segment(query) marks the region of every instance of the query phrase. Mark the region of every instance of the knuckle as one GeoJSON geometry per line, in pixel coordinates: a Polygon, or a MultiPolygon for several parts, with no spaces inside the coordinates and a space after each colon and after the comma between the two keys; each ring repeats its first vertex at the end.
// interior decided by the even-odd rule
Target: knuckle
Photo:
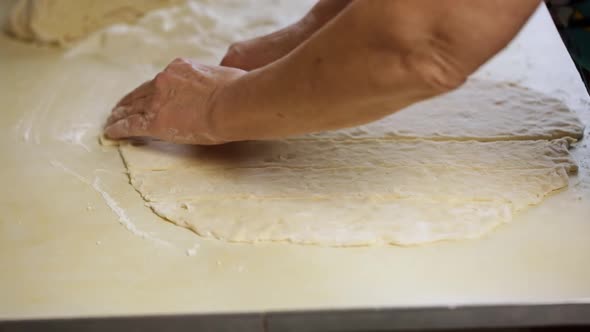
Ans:
{"type": "Polygon", "coordinates": [[[191,61],[186,58],[178,57],[168,64],[168,65],[164,70],[163,72],[172,72],[180,68],[180,69],[185,68],[193,66],[192,65],[191,61]]]}
{"type": "Polygon", "coordinates": [[[233,43],[229,46],[228,51],[228,52],[226,53],[235,55],[240,54],[240,53],[242,49],[242,43],[238,42],[235,43],[233,43]]]}
{"type": "Polygon", "coordinates": [[[177,57],[171,62],[171,66],[173,64],[179,65],[178,64],[182,65],[183,64],[188,64],[191,62],[186,58],[181,57],[177,57]]]}
{"type": "Polygon", "coordinates": [[[220,64],[223,66],[226,66],[240,68],[244,65],[244,49],[243,45],[239,44],[232,44],[228,49],[220,64]]]}
{"type": "Polygon", "coordinates": [[[147,133],[151,131],[153,127],[153,121],[149,119],[145,116],[139,115],[134,118],[132,122],[132,126],[134,131],[140,133],[147,133]]]}
{"type": "Polygon", "coordinates": [[[220,63],[221,66],[230,66],[234,64],[235,62],[232,56],[231,56],[227,54],[222,58],[222,61],[220,63]]]}
{"type": "Polygon", "coordinates": [[[157,112],[155,109],[151,109],[149,110],[143,114],[142,118],[148,123],[151,125],[155,124],[157,119],[157,112]]]}

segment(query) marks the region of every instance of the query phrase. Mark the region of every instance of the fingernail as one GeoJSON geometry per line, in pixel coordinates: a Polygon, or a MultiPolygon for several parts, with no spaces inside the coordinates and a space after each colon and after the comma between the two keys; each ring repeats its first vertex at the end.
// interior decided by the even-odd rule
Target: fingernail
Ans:
{"type": "Polygon", "coordinates": [[[118,122],[114,124],[107,127],[104,132],[108,139],[109,138],[120,138],[122,132],[120,122],[118,122]]]}
{"type": "Polygon", "coordinates": [[[110,127],[105,128],[104,132],[104,136],[108,138],[114,138],[112,134],[112,130],[111,127],[113,126],[108,126],[110,127]]]}

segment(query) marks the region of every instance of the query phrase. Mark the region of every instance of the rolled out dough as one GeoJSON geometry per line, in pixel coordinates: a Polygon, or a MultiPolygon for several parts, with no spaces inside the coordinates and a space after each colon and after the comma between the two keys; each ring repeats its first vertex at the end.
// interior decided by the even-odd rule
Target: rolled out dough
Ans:
{"type": "MultiPolygon", "coordinates": [[[[285,241],[341,246],[379,243],[416,244],[440,240],[472,238],[484,234],[498,225],[511,221],[513,214],[541,202],[545,196],[568,185],[568,173],[577,169],[568,152],[568,144],[582,136],[583,127],[575,114],[559,100],[512,83],[471,80],[457,91],[417,104],[375,123],[338,131],[313,134],[276,142],[246,142],[211,148],[176,145],[152,141],[139,146],[125,143],[119,147],[130,176],[130,181],[154,212],[176,224],[193,230],[202,236],[242,242],[285,241]]],[[[98,32],[74,47],[68,55],[98,55],[114,62],[164,65],[177,56],[192,57],[204,63],[217,63],[229,43],[268,32],[297,19],[314,1],[265,0],[263,4],[253,6],[251,2],[236,0],[188,1],[178,6],[149,13],[133,25],[115,25],[98,32]]]]}
{"type": "Polygon", "coordinates": [[[472,81],[458,91],[416,105],[375,123],[358,128],[316,134],[274,142],[244,142],[215,147],[198,147],[151,141],[121,145],[120,150],[128,169],[131,182],[155,213],[180,226],[188,228],[203,236],[238,242],[276,241],[339,246],[382,244],[410,245],[442,240],[473,238],[482,235],[499,225],[511,221],[513,214],[541,202],[546,195],[568,186],[568,174],[577,169],[568,151],[569,143],[581,135],[583,128],[575,115],[558,100],[512,84],[472,81]]]}
{"type": "Polygon", "coordinates": [[[553,139],[563,137],[582,138],[584,128],[576,114],[558,99],[518,85],[514,83],[477,80],[470,80],[464,87],[440,97],[419,103],[377,122],[355,128],[311,135],[313,137],[327,137],[335,139],[358,138],[421,138],[435,140],[471,140],[485,141],[553,139]]]}

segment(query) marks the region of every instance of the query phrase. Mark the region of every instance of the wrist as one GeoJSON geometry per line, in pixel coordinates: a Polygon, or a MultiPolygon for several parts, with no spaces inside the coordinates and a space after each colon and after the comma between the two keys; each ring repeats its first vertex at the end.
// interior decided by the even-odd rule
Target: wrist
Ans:
{"type": "Polygon", "coordinates": [[[234,137],[231,137],[229,127],[231,127],[232,118],[228,114],[228,91],[227,93],[228,85],[224,85],[215,89],[212,93],[209,99],[208,105],[207,128],[208,128],[207,133],[211,140],[220,144],[238,140],[234,137]]]}

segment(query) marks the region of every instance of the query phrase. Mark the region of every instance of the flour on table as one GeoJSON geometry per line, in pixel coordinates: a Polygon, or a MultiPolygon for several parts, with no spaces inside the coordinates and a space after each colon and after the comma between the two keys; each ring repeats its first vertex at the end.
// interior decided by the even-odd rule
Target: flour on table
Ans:
{"type": "Polygon", "coordinates": [[[231,43],[271,32],[292,23],[301,18],[316,0],[259,0],[255,1],[231,0],[200,1],[188,0],[180,5],[148,13],[135,24],[116,24],[98,32],[73,47],[68,54],[74,56],[87,54],[99,56],[112,62],[126,64],[148,63],[162,67],[177,57],[185,57],[194,58],[205,64],[217,64],[231,43]]]}
{"type": "MultiPolygon", "coordinates": [[[[574,113],[559,100],[511,83],[479,80],[471,80],[458,90],[417,104],[372,124],[331,132],[319,133],[273,142],[244,142],[215,147],[176,145],[158,141],[124,142],[118,147],[129,172],[130,182],[156,214],[180,226],[188,228],[202,236],[237,242],[286,241],[294,243],[345,246],[376,244],[420,244],[434,241],[472,238],[482,236],[499,225],[510,222],[515,214],[541,202],[548,195],[568,186],[568,174],[576,171],[576,165],[568,152],[569,144],[582,136],[583,127],[574,113]]],[[[269,0],[255,9],[246,2],[224,1],[190,1],[182,5],[149,13],[135,25],[116,25],[98,32],[73,49],[76,56],[86,54],[99,55],[115,62],[131,61],[126,55],[140,55],[132,60],[160,65],[177,56],[190,56],[200,61],[212,63],[218,60],[230,42],[279,28],[300,17],[308,7],[301,4],[287,16],[271,16],[274,10],[284,13],[287,3],[273,6],[269,0]]]]}

